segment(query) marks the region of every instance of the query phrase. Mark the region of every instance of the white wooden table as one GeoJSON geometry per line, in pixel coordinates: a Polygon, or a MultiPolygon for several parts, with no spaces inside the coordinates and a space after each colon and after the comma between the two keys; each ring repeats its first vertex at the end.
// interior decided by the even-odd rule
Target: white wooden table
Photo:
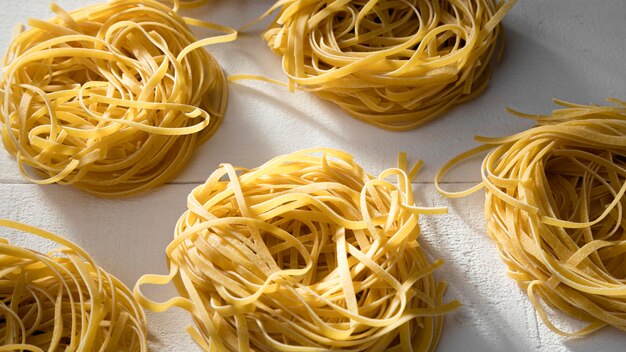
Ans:
{"type": "MultiPolygon", "coordinates": [[[[625,351],[626,334],[610,327],[583,339],[566,339],[553,334],[541,322],[525,295],[505,273],[505,268],[484,229],[482,192],[465,199],[449,201],[438,195],[432,184],[434,174],[444,161],[475,145],[472,138],[476,134],[498,136],[511,134],[529,127],[530,122],[507,115],[502,109],[509,106],[530,113],[545,113],[551,110],[553,97],[584,103],[602,103],[605,97],[626,98],[626,0],[520,1],[505,19],[507,45],[503,59],[497,67],[490,87],[482,97],[455,109],[444,117],[417,130],[399,133],[387,132],[354,120],[334,106],[306,93],[289,94],[284,88],[256,82],[231,85],[229,108],[223,124],[216,135],[199,149],[187,170],[172,182],[147,195],[121,200],[99,199],[71,188],[57,185],[39,186],[29,184],[19,175],[14,159],[2,149],[0,153],[0,216],[39,226],[63,235],[87,249],[99,264],[130,286],[144,273],[165,273],[164,249],[171,239],[175,221],[185,209],[185,196],[223,161],[251,168],[274,156],[309,147],[334,147],[350,152],[369,172],[376,173],[393,165],[398,151],[407,151],[411,157],[424,159],[426,165],[415,185],[416,196],[421,205],[450,205],[449,215],[422,218],[423,240],[432,256],[446,259],[446,264],[436,275],[449,283],[448,299],[460,299],[465,306],[448,316],[438,351],[625,351]]],[[[250,73],[282,78],[279,62],[260,38],[261,25],[254,32],[242,34],[237,42],[209,48],[229,74],[250,73]]],[[[154,351],[199,351],[183,330],[192,320],[181,310],[160,314],[148,314],[151,346],[154,351]]],[[[211,5],[194,11],[193,16],[237,27],[256,17],[271,4],[272,0],[211,0],[211,5]]],[[[47,0],[3,0],[0,15],[0,49],[6,51],[13,25],[30,17],[51,18],[47,0]]],[[[473,160],[448,177],[447,188],[466,188],[479,181],[479,160],[473,160]]],[[[44,248],[47,244],[0,229],[0,234],[30,247],[44,248]]],[[[70,10],[93,1],[57,0],[61,6],[70,10]]],[[[149,292],[156,297],[166,298],[176,293],[172,289],[149,292]]],[[[560,326],[574,328],[581,325],[555,315],[560,326]]],[[[209,34],[198,29],[197,36],[209,34]]]]}

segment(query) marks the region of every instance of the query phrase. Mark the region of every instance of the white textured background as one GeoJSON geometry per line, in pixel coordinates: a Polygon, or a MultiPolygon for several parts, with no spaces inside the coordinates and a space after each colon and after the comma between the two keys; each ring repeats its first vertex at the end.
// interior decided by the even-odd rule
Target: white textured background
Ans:
{"type": "MultiPolygon", "coordinates": [[[[334,106],[302,92],[291,95],[282,88],[254,81],[230,86],[230,105],[223,125],[215,136],[200,148],[186,171],[171,183],[149,194],[125,200],[102,200],[68,187],[55,185],[39,186],[28,184],[19,175],[15,162],[4,150],[0,151],[0,216],[39,226],[63,235],[87,249],[100,265],[130,286],[144,273],[165,273],[164,249],[171,239],[175,221],[184,210],[186,195],[222,162],[249,167],[257,166],[273,156],[308,147],[333,147],[349,151],[369,172],[376,173],[393,164],[398,150],[423,159],[427,165],[414,186],[421,205],[450,205],[449,215],[422,218],[423,239],[433,256],[444,258],[447,264],[436,274],[449,283],[448,299],[458,298],[465,306],[448,316],[439,351],[595,351],[625,351],[626,333],[608,328],[583,339],[566,339],[553,334],[541,323],[525,295],[505,273],[505,269],[483,227],[483,192],[465,199],[450,201],[441,198],[432,187],[434,172],[449,158],[475,145],[472,138],[475,134],[496,136],[512,134],[530,126],[530,122],[507,115],[502,109],[509,106],[530,113],[545,113],[551,110],[553,97],[584,103],[602,103],[605,97],[626,98],[626,70],[623,58],[626,51],[626,0],[557,0],[551,1],[520,1],[504,20],[507,44],[504,57],[496,69],[491,86],[482,97],[417,130],[399,133],[386,132],[349,118],[334,106]]],[[[282,78],[279,61],[264,45],[258,25],[253,32],[241,35],[237,42],[209,48],[229,74],[250,73],[282,78]]],[[[162,314],[149,314],[152,351],[198,351],[183,330],[191,321],[181,310],[162,314]]],[[[271,4],[272,0],[212,0],[210,5],[194,11],[193,16],[237,27],[256,17],[271,4]]],[[[30,17],[49,18],[48,0],[0,0],[0,51],[6,50],[13,25],[30,17]]],[[[475,160],[448,177],[448,188],[467,188],[479,180],[479,161],[475,160]]],[[[42,244],[0,229],[17,243],[41,248],[42,244]]],[[[72,9],[93,1],[59,0],[61,7],[72,9]]],[[[569,329],[581,326],[555,315],[558,324],[569,329]]],[[[171,288],[154,295],[163,298],[176,292],[171,288]]]]}

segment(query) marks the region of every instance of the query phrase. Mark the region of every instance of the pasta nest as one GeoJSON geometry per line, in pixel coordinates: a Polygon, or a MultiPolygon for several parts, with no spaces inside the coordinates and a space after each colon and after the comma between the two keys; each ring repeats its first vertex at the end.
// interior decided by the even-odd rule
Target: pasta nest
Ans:
{"type": "Polygon", "coordinates": [[[216,37],[197,41],[185,24],[205,25],[198,21],[182,17],[165,5],[153,0],[112,0],[106,3],[87,6],[68,13],[53,4],[57,17],[44,21],[31,19],[27,22],[32,28],[17,35],[10,45],[3,62],[4,70],[0,82],[2,137],[5,148],[16,157],[21,171],[28,180],[41,184],[59,183],[73,185],[88,192],[105,197],[129,196],[161,184],[174,177],[188,161],[196,147],[211,137],[220,124],[226,107],[227,95],[225,76],[215,59],[199,47],[216,42],[234,39],[235,33],[229,33],[226,38],[216,37]],[[33,168],[37,175],[29,175],[25,166],[33,168]]]}
{"type": "Polygon", "coordinates": [[[491,63],[497,52],[496,47],[502,37],[500,21],[515,1],[500,3],[494,0],[431,1],[421,0],[316,0],[278,1],[270,11],[280,8],[278,17],[264,36],[272,50],[282,57],[282,66],[289,79],[290,86],[312,91],[322,98],[337,104],[347,113],[358,119],[388,130],[406,130],[415,128],[441,115],[455,106],[478,96],[484,91],[491,77],[491,63]]]}
{"type": "Polygon", "coordinates": [[[0,226],[24,231],[61,246],[46,254],[11,244],[6,238],[0,238],[0,351],[30,351],[37,352],[62,350],[67,351],[147,351],[147,329],[143,311],[128,288],[116,278],[100,268],[86,252],[71,242],[43,230],[7,220],[0,219],[0,226]]]}
{"type": "Polygon", "coordinates": [[[228,164],[221,165],[204,184],[194,189],[188,198],[188,209],[178,221],[174,240],[167,249],[170,274],[183,298],[162,304],[147,300],[139,289],[143,284],[168,282],[159,276],[146,276],[139,280],[135,293],[145,307],[159,311],[177,305],[191,311],[199,331],[191,330],[192,336],[207,351],[395,351],[408,350],[435,351],[442,327],[442,314],[458,307],[458,302],[443,303],[444,283],[436,283],[433,272],[443,261],[429,262],[419,242],[418,213],[441,213],[445,208],[419,208],[414,205],[410,179],[417,169],[407,173],[401,168],[387,169],[378,178],[367,174],[348,154],[330,148],[302,151],[278,157],[255,169],[237,169],[228,164]],[[398,181],[396,186],[386,179],[395,177],[398,181]]]}
{"type": "MultiPolygon", "coordinates": [[[[624,215],[626,184],[626,103],[616,100],[617,106],[587,106],[561,102],[565,107],[548,116],[522,115],[537,120],[538,126],[509,137],[499,138],[477,138],[486,145],[457,157],[452,163],[481,150],[492,149],[482,163],[482,184],[486,189],[485,213],[487,218],[487,232],[496,243],[510,275],[526,290],[532,303],[547,326],[559,334],[571,336],[585,335],[607,325],[626,331],[626,224],[624,215]],[[578,331],[567,332],[554,326],[543,306],[542,302],[588,324],[578,331]]],[[[469,192],[460,192],[451,196],[463,195],[469,192]]],[[[447,172],[451,162],[442,171],[447,172]]]]}

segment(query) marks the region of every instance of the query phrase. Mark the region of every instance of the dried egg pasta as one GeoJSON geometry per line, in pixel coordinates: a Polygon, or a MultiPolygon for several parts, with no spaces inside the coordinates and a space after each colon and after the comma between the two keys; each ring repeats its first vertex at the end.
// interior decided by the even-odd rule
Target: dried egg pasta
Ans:
{"type": "Polygon", "coordinates": [[[147,330],[143,311],[128,288],[116,278],[99,267],[85,251],[73,243],[49,232],[9,220],[0,219],[0,226],[21,231],[59,245],[59,247],[46,254],[11,244],[7,239],[0,236],[0,351],[31,351],[35,352],[54,351],[147,351],[147,330]]]}
{"type": "Polygon", "coordinates": [[[194,189],[188,198],[188,209],[178,221],[174,239],[166,251],[170,275],[145,275],[135,286],[135,295],[143,306],[155,311],[161,311],[177,306],[191,312],[198,330],[188,330],[197,343],[208,351],[325,351],[334,350],[357,351],[434,351],[441,334],[443,314],[459,307],[458,301],[443,304],[444,284],[435,280],[432,272],[442,264],[441,260],[429,262],[419,242],[418,215],[446,212],[446,208],[421,208],[414,205],[411,181],[421,163],[407,172],[405,155],[400,158],[399,167],[385,170],[377,177],[369,175],[346,153],[330,149],[316,149],[297,152],[275,158],[255,169],[247,170],[223,164],[200,186],[194,189]],[[182,296],[161,304],[147,299],[141,289],[147,284],[167,284],[173,281],[182,296]],[[397,178],[397,185],[390,182],[397,178]]]}
{"type": "MultiPolygon", "coordinates": [[[[263,17],[280,8],[279,14],[264,36],[271,49],[282,58],[282,69],[288,75],[290,89],[299,88],[313,92],[322,98],[335,103],[353,117],[388,130],[406,130],[415,128],[439,116],[455,106],[478,96],[485,90],[491,76],[491,65],[502,37],[501,20],[516,1],[476,0],[434,1],[424,0],[282,0],[276,3],[263,17]]],[[[254,78],[267,79],[248,75],[236,75],[228,78],[234,80],[254,78]]]]}
{"type": "MultiPolygon", "coordinates": [[[[24,177],[37,184],[69,184],[102,197],[119,197],[132,195],[162,184],[175,176],[190,158],[196,147],[211,137],[220,124],[226,107],[227,93],[225,76],[215,59],[201,48],[207,45],[234,40],[237,32],[228,28],[182,17],[166,5],[153,0],[112,0],[106,3],[87,6],[68,13],[54,4],[50,6],[58,16],[48,21],[29,19],[31,28],[18,34],[11,43],[3,62],[3,73],[0,79],[0,112],[3,142],[6,149],[15,156],[24,177]],[[196,41],[186,24],[201,26],[227,34],[196,41]],[[37,175],[30,175],[27,167],[33,168],[37,175]]],[[[185,4],[174,1],[174,7],[185,4]]]]}
{"type": "Polygon", "coordinates": [[[557,101],[566,108],[556,110],[549,116],[515,114],[536,120],[537,126],[521,133],[501,138],[476,138],[485,145],[462,154],[448,162],[437,175],[436,184],[441,193],[449,197],[462,197],[484,187],[486,194],[485,212],[487,220],[487,232],[496,243],[510,275],[527,293],[542,320],[552,331],[569,336],[581,336],[608,325],[626,331],[626,221],[624,216],[626,184],[626,103],[612,99],[616,106],[586,106],[557,101]],[[486,150],[491,150],[482,163],[482,184],[462,192],[445,192],[439,186],[439,181],[451,167],[469,157],[486,150]],[[583,329],[571,332],[563,331],[551,322],[541,302],[588,324],[583,329]]]}

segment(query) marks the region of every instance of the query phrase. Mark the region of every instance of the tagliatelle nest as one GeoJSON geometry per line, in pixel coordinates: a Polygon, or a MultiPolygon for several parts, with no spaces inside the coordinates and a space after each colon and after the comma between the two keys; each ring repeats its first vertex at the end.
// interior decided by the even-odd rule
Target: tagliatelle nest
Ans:
{"type": "Polygon", "coordinates": [[[237,169],[225,163],[188,196],[188,209],[178,221],[174,239],[166,251],[171,272],[169,276],[147,275],[139,280],[135,293],[145,307],[159,312],[176,305],[192,312],[198,331],[190,330],[196,341],[208,351],[317,351],[339,350],[360,351],[434,351],[442,329],[442,315],[458,306],[458,302],[442,303],[445,285],[434,280],[433,271],[442,264],[441,260],[429,263],[419,242],[418,213],[441,213],[445,208],[419,208],[414,205],[411,180],[418,168],[405,172],[405,160],[401,159],[401,167],[385,170],[378,178],[368,174],[347,154],[330,148],[302,151],[278,157],[253,170],[237,169]],[[174,280],[181,296],[163,304],[147,300],[140,289],[144,284],[163,284],[174,280]]]}
{"type": "Polygon", "coordinates": [[[439,116],[455,106],[478,96],[484,91],[491,77],[491,64],[496,54],[496,48],[502,34],[500,21],[516,1],[500,2],[493,0],[432,1],[428,0],[296,0],[277,2],[266,15],[278,8],[280,11],[275,22],[264,35],[272,50],[282,57],[282,66],[289,79],[290,86],[312,91],[322,98],[338,104],[344,111],[356,118],[385,129],[394,130],[413,129],[439,116]]]}
{"type": "Polygon", "coordinates": [[[458,193],[441,192],[452,197],[463,196],[484,186],[486,190],[485,212],[487,219],[487,232],[497,244],[510,275],[525,289],[543,321],[550,329],[562,335],[581,336],[608,325],[626,331],[626,225],[624,214],[626,203],[626,103],[613,99],[617,106],[587,106],[560,102],[565,108],[556,110],[549,116],[518,115],[535,119],[538,126],[512,136],[500,138],[477,138],[486,145],[465,153],[452,160],[440,171],[437,180],[453,165],[465,158],[483,150],[491,150],[482,164],[482,184],[470,190],[458,193]],[[541,302],[589,324],[578,331],[568,332],[558,328],[551,322],[541,302]]]}
{"type": "Polygon", "coordinates": [[[19,230],[55,243],[60,247],[46,254],[10,244],[5,238],[0,237],[0,351],[31,351],[35,352],[52,351],[147,351],[147,331],[144,313],[126,286],[113,276],[101,269],[85,251],[73,243],[43,230],[0,218],[0,226],[19,230]]]}
{"type": "Polygon", "coordinates": [[[2,140],[6,149],[15,156],[24,177],[33,182],[43,184],[57,183],[69,184],[99,196],[108,197],[129,196],[162,184],[175,176],[187,162],[198,145],[210,138],[220,124],[226,107],[227,93],[225,76],[214,59],[201,46],[235,39],[237,33],[223,27],[181,17],[166,5],[153,0],[112,0],[106,3],[87,6],[68,13],[53,4],[57,17],[47,21],[29,19],[31,28],[16,36],[10,45],[3,62],[4,69],[0,82],[0,109],[2,140]],[[225,36],[196,40],[187,27],[188,23],[228,32],[225,36]],[[28,167],[33,168],[37,175],[30,175],[28,167]]]}

